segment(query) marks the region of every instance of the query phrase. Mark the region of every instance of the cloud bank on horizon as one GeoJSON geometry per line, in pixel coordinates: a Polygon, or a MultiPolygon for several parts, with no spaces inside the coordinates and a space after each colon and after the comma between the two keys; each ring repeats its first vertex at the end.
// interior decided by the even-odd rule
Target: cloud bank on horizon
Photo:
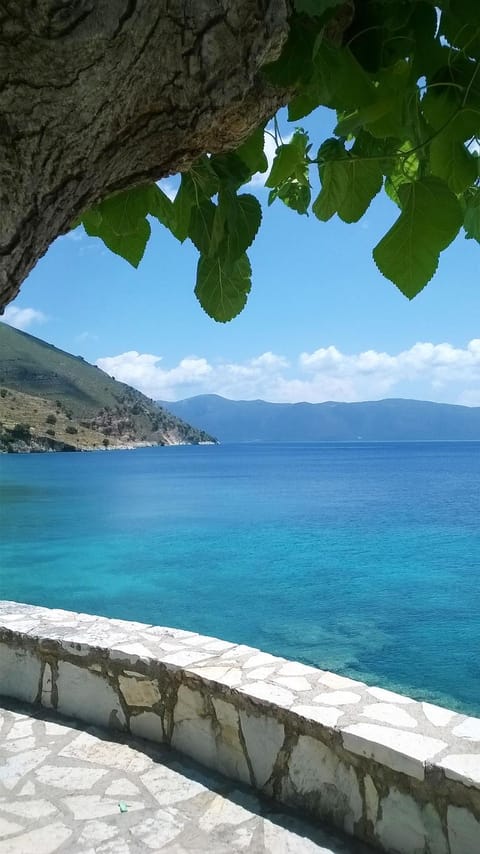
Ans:
{"type": "Polygon", "coordinates": [[[343,353],[333,345],[322,347],[310,353],[302,352],[293,360],[270,352],[239,362],[224,360],[210,362],[205,358],[193,355],[182,359],[174,367],[163,367],[163,356],[132,351],[97,359],[97,365],[115,378],[135,387],[151,398],[171,401],[200,394],[214,393],[233,399],[264,399],[272,402],[287,403],[304,401],[315,403],[327,400],[352,402],[390,397],[413,397],[472,406],[480,405],[480,339],[472,339],[464,349],[445,343],[420,342],[396,354],[369,350],[352,354],[343,353]]]}

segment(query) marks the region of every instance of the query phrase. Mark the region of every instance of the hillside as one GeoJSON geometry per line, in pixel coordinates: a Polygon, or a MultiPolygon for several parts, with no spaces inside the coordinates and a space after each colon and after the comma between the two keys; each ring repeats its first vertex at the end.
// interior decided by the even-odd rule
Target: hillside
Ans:
{"type": "Polygon", "coordinates": [[[157,405],[138,391],[113,379],[98,368],[39,339],[0,322],[0,450],[7,451],[50,450],[73,450],[127,447],[142,445],[193,443],[215,441],[208,434],[191,426],[157,405]]]}
{"type": "Polygon", "coordinates": [[[315,404],[306,403],[286,404],[269,403],[261,400],[247,401],[234,401],[215,395],[201,395],[176,402],[162,403],[174,413],[200,428],[213,433],[222,442],[305,442],[330,441],[480,440],[480,406],[476,408],[414,400],[394,399],[356,403],[340,403],[330,402],[315,404]]]}

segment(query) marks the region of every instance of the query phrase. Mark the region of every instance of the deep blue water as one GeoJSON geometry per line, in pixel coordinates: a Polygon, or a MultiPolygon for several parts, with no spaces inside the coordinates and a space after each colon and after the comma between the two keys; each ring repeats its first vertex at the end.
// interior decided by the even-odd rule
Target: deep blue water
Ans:
{"type": "Polygon", "coordinates": [[[480,714],[480,443],[344,443],[309,445],[243,445],[163,448],[84,454],[6,455],[0,456],[0,597],[33,603],[186,628],[250,645],[467,711],[480,714]]]}

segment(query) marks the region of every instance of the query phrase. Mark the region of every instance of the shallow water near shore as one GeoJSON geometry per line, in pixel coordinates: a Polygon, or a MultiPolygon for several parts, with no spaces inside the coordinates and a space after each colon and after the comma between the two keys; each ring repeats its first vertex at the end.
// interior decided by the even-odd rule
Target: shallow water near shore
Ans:
{"type": "Polygon", "coordinates": [[[4,455],[0,457],[0,598],[185,628],[242,643],[478,715],[480,709],[480,443],[354,443],[303,445],[237,445],[157,448],[85,454],[4,455]]]}

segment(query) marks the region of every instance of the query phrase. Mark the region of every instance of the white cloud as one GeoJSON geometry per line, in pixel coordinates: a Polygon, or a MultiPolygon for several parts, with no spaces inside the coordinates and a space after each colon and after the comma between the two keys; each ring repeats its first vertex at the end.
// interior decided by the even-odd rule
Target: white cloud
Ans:
{"type": "Polygon", "coordinates": [[[456,348],[448,343],[419,342],[408,349],[395,354],[372,350],[351,354],[344,353],[332,345],[320,348],[310,353],[304,352],[292,361],[270,351],[240,362],[222,360],[211,363],[202,357],[188,356],[172,368],[164,367],[162,356],[132,351],[98,360],[99,367],[119,379],[138,388],[152,398],[171,400],[203,393],[215,393],[235,399],[251,399],[260,398],[276,402],[361,401],[389,396],[416,397],[480,406],[480,339],[474,339],[464,348],[456,348]]]}
{"type": "Polygon", "coordinates": [[[33,325],[45,323],[48,319],[46,315],[42,312],[33,308],[28,307],[24,308],[20,308],[14,305],[9,305],[6,309],[3,318],[4,322],[15,328],[25,331],[33,325]]]}

